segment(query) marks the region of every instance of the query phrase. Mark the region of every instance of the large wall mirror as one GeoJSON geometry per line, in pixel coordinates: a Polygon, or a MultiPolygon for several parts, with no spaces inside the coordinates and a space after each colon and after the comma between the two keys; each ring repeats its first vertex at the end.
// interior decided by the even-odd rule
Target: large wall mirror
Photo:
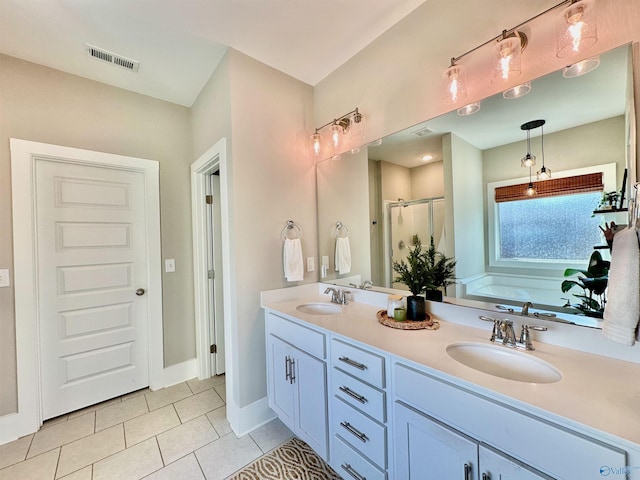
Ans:
{"type": "MultiPolygon", "coordinates": [[[[558,316],[579,324],[598,326],[598,321],[572,315],[577,310],[565,307],[567,297],[574,304],[571,293],[561,292],[564,268],[586,268],[592,251],[606,243],[598,226],[613,221],[621,225],[629,221],[626,211],[593,215],[599,207],[603,192],[556,197],[495,203],[495,188],[516,184],[539,183],[536,173],[543,165],[552,172],[552,180],[601,172],[605,192],[620,190],[627,170],[625,208],[635,174],[634,118],[632,48],[625,45],[600,55],[599,67],[584,75],[566,79],[562,70],[531,81],[531,92],[519,98],[505,99],[501,94],[482,100],[478,113],[463,116],[454,111],[363,146],[359,151],[317,163],[319,241],[322,281],[361,287],[370,280],[375,288],[406,288],[394,282],[392,263],[404,257],[418,237],[425,246],[432,240],[437,249],[457,261],[456,284],[448,288],[446,297],[484,308],[519,307],[528,301],[540,310],[557,312],[558,316]],[[529,152],[537,157],[532,169],[521,166],[521,159],[529,152]],[[526,130],[521,125],[534,120],[544,120],[544,126],[526,130]],[[341,254],[347,236],[350,261],[345,263],[341,254]]],[[[610,253],[602,247],[602,256],[606,259],[610,253]]]]}

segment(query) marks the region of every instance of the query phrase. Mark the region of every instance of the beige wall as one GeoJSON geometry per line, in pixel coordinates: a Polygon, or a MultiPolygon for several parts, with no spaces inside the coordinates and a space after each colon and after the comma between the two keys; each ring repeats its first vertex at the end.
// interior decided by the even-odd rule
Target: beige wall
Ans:
{"type": "Polygon", "coordinates": [[[443,161],[438,161],[429,163],[425,165],[411,169],[411,185],[412,197],[415,199],[440,197],[444,196],[443,161]]]}
{"type": "MultiPolygon", "coordinates": [[[[191,157],[188,125],[188,109],[6,56],[0,55],[0,215],[0,267],[21,268],[13,265],[9,137],[158,160],[160,164],[162,243],[163,258],[176,258],[176,273],[163,274],[165,355],[165,364],[170,365],[192,358],[195,352],[193,317],[189,185],[188,165],[191,157]]],[[[16,411],[15,324],[13,302],[13,288],[0,288],[0,415],[16,411]]]]}
{"type": "MultiPolygon", "coordinates": [[[[233,392],[227,392],[229,399],[240,407],[245,407],[266,395],[264,320],[259,304],[259,291],[295,285],[284,280],[282,264],[282,240],[279,234],[288,220],[293,220],[303,228],[302,244],[304,256],[316,256],[317,240],[315,189],[315,166],[308,147],[307,132],[312,130],[313,108],[313,88],[230,48],[223,63],[223,70],[215,73],[193,107],[192,126],[194,133],[194,147],[197,154],[207,149],[222,136],[227,136],[227,150],[230,161],[230,205],[232,249],[231,258],[232,271],[227,278],[232,284],[236,317],[231,320],[237,333],[237,344],[231,347],[233,352],[233,392]]],[[[317,281],[317,272],[305,273],[304,284],[317,281]]]]}

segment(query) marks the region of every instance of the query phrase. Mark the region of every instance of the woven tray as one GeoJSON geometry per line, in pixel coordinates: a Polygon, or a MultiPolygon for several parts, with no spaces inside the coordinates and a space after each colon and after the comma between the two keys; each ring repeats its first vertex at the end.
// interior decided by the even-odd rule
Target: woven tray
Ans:
{"type": "Polygon", "coordinates": [[[388,327],[393,328],[407,330],[417,330],[421,329],[436,330],[440,328],[439,322],[431,318],[430,314],[426,314],[427,318],[423,321],[412,321],[414,320],[397,321],[392,318],[389,318],[386,310],[381,310],[376,313],[379,323],[388,327]]]}

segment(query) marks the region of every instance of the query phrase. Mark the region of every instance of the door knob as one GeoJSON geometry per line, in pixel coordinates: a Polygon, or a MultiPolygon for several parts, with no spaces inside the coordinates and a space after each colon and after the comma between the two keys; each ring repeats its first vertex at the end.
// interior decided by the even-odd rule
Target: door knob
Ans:
{"type": "Polygon", "coordinates": [[[135,292],[135,293],[137,296],[141,296],[145,294],[145,290],[142,288],[138,288],[135,292]]]}

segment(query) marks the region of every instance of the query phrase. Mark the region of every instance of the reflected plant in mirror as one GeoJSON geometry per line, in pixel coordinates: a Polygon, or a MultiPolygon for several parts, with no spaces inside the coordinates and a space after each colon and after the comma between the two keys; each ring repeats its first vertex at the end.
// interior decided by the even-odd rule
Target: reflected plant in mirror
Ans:
{"type": "Polygon", "coordinates": [[[632,139],[634,124],[631,49],[627,44],[600,55],[600,65],[586,75],[566,79],[561,70],[531,81],[531,92],[519,98],[506,98],[500,93],[482,100],[482,108],[472,115],[460,116],[455,111],[426,121],[361,148],[357,155],[343,155],[339,161],[327,160],[317,163],[318,181],[319,255],[333,258],[335,218],[348,222],[351,232],[352,268],[349,278],[332,272],[323,281],[360,284],[370,279],[378,290],[408,288],[394,281],[393,263],[405,258],[416,232],[423,241],[433,236],[436,250],[456,262],[456,283],[446,287],[446,301],[495,310],[496,305],[506,305],[519,314],[528,302],[527,313],[553,312],[578,324],[599,327],[599,320],[576,316],[577,309],[565,307],[567,294],[561,290],[565,269],[583,269],[594,247],[600,249],[604,261],[610,260],[605,239],[597,226],[613,222],[622,226],[628,222],[626,208],[597,212],[601,193],[622,191],[624,169],[629,169],[626,192],[635,180],[635,144],[632,139]],[[531,178],[538,193],[531,197],[519,194],[505,200],[498,198],[502,187],[516,189],[530,182],[529,169],[521,167],[521,158],[529,151],[553,171],[553,179],[531,178]],[[565,188],[577,175],[585,178],[597,174],[599,182],[593,191],[543,195],[545,182],[565,188]],[[543,138],[539,128],[530,131],[529,146],[521,125],[536,119],[545,119],[543,138]],[[576,235],[576,231],[586,231],[590,235],[576,235]],[[577,237],[584,237],[578,246],[577,237]]]}

